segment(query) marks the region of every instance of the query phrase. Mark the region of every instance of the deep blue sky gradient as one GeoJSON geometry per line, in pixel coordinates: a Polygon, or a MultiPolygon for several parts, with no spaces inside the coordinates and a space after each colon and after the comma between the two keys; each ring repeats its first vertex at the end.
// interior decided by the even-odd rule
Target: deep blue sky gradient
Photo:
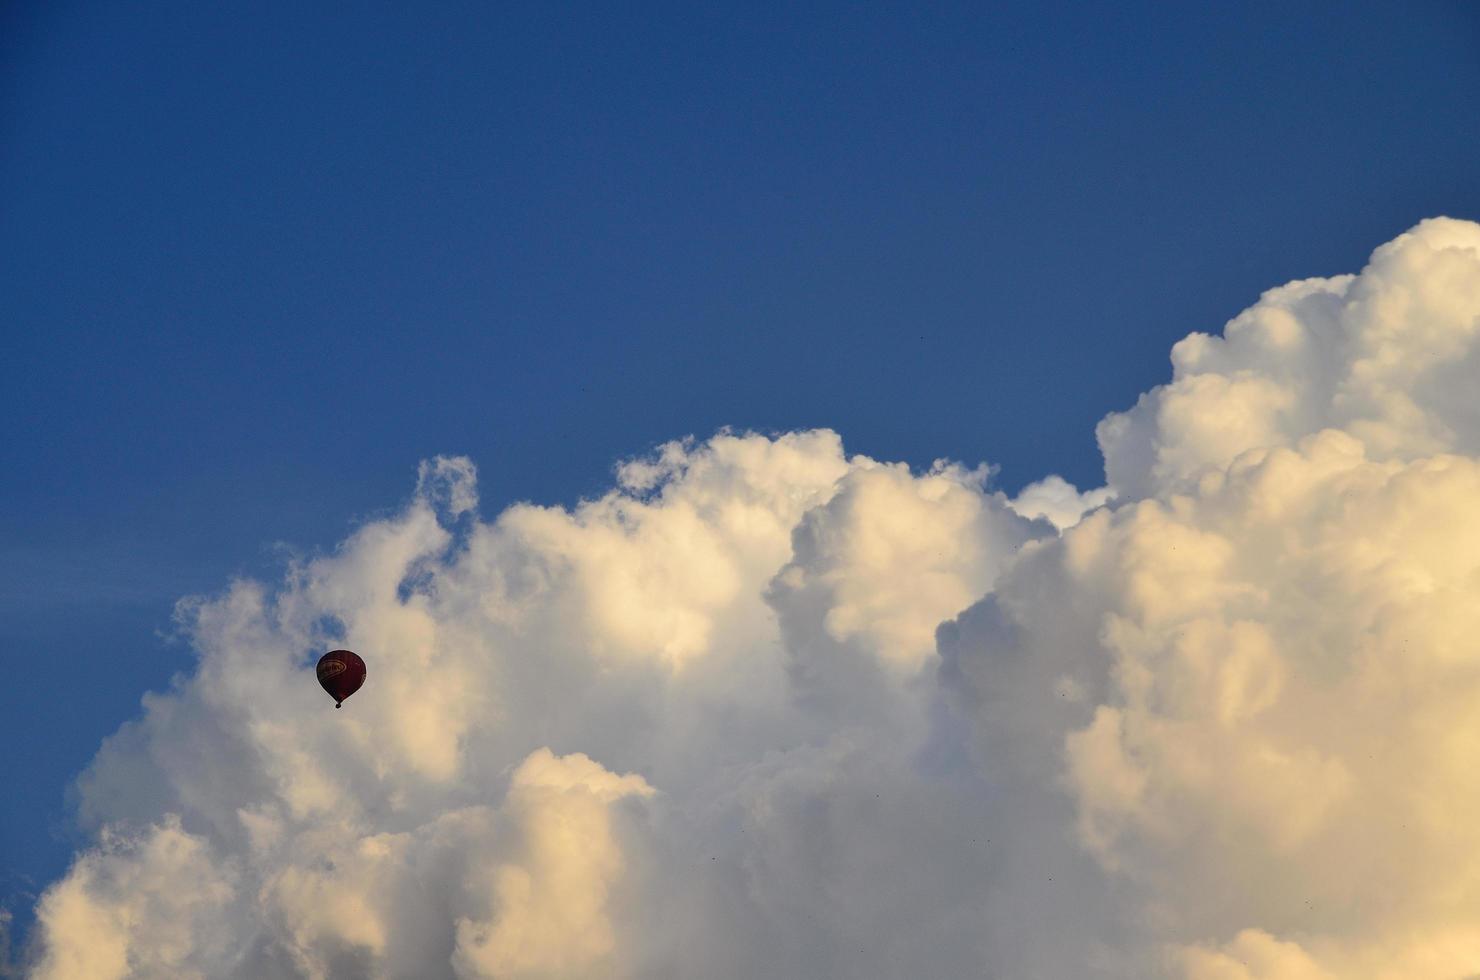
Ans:
{"type": "Polygon", "coordinates": [[[1055,470],[1085,487],[1101,478],[1092,425],[1168,375],[1167,347],[1191,329],[1214,330],[1273,284],[1356,270],[1373,247],[1429,214],[1480,217],[1480,9],[1472,3],[1227,4],[633,5],[60,3],[0,6],[0,868],[0,902],[20,914],[72,853],[64,791],[104,736],[137,712],[139,695],[190,665],[188,649],[163,638],[179,595],[220,589],[234,573],[275,577],[287,553],[321,550],[409,495],[419,458],[465,452],[479,464],[485,516],[516,499],[567,503],[603,490],[613,462],[673,437],[736,428],[836,427],[852,451],[924,465],[939,456],[996,463],[1007,490],[1055,470]]]}

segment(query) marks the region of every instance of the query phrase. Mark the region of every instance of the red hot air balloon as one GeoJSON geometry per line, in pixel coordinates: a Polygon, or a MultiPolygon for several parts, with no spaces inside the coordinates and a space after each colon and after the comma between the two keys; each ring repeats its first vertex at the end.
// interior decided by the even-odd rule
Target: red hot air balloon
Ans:
{"type": "Polygon", "coordinates": [[[335,650],[323,655],[318,662],[316,672],[319,683],[336,701],[336,710],[349,697],[361,687],[366,677],[366,667],[364,661],[354,652],[347,650],[335,650]]]}

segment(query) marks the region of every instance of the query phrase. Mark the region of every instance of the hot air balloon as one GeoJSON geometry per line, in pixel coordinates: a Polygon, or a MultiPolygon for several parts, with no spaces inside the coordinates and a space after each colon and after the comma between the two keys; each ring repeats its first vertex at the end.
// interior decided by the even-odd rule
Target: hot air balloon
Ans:
{"type": "Polygon", "coordinates": [[[340,708],[343,702],[361,687],[366,677],[366,667],[364,661],[354,652],[347,650],[334,650],[323,655],[318,662],[316,670],[318,681],[324,689],[336,702],[336,709],[340,708]]]}

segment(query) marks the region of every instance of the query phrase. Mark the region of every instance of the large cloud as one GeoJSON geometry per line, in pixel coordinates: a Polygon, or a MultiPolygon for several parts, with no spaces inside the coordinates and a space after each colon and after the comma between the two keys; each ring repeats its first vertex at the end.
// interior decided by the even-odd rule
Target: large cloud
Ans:
{"type": "Polygon", "coordinates": [[[80,818],[98,840],[40,900],[32,968],[37,977],[957,977],[1399,978],[1480,974],[1480,646],[1480,412],[1471,392],[1480,373],[1480,226],[1439,219],[1380,248],[1362,274],[1273,289],[1217,336],[1192,335],[1173,350],[1174,379],[1099,427],[1109,486],[1086,494],[1050,476],[1010,500],[988,488],[987,471],[942,463],[925,473],[846,454],[830,431],[675,443],[620,468],[613,491],[569,510],[520,505],[480,521],[472,463],[443,457],[423,465],[415,495],[397,516],[363,526],[333,554],[294,566],[275,588],[247,581],[180,607],[200,663],[106,743],[80,783],[80,818]],[[312,682],[312,657],[332,643],[365,653],[368,685],[337,713],[312,682]]]}
{"type": "Polygon", "coordinates": [[[957,701],[976,723],[976,751],[983,764],[1032,782],[1056,777],[1074,805],[1076,841],[1128,895],[1140,920],[1121,941],[1143,949],[1145,972],[1164,969],[1192,978],[1463,977],[1480,971],[1480,643],[1480,431],[1472,392],[1480,374],[1480,226],[1432,220],[1378,250],[1363,274],[1278,288],[1229,324],[1223,339],[1194,334],[1174,349],[1175,380],[1100,426],[1109,477],[1123,503],[1092,514],[1051,542],[1029,549],[983,600],[941,633],[957,701]]]}

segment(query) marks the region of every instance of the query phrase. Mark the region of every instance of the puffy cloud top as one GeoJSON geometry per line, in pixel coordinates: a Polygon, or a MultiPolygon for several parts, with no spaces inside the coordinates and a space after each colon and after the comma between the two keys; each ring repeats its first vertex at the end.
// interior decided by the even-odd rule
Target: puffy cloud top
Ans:
{"type": "Polygon", "coordinates": [[[1172,348],[1173,381],[1142,396],[1131,411],[1109,415],[1097,428],[1110,485],[1121,495],[1138,497],[1184,488],[1205,473],[1216,473],[1248,450],[1288,446],[1323,429],[1338,428],[1360,440],[1373,458],[1409,460],[1443,452],[1480,453],[1480,406],[1472,396],[1474,379],[1480,376],[1480,224],[1444,218],[1430,219],[1378,249],[1360,275],[1297,281],[1272,290],[1226,325],[1222,337],[1194,332],[1172,348]]]}
{"type": "Polygon", "coordinates": [[[1173,379],[1100,424],[1108,487],[1083,492],[1050,476],[1010,500],[989,488],[988,471],[942,462],[926,473],[847,454],[831,431],[677,441],[619,467],[612,491],[569,509],[521,504],[481,520],[473,463],[443,456],[422,464],[414,498],[399,514],[363,525],[331,554],[292,566],[278,585],[244,582],[179,607],[200,662],[107,741],[79,782],[80,818],[96,840],[41,898],[30,972],[46,980],[140,977],[900,977],[1460,978],[1480,974],[1480,712],[1480,410],[1471,392],[1480,372],[1480,225],[1435,218],[1378,249],[1362,273],[1272,289],[1216,336],[1193,334],[1173,348],[1173,379]],[[337,713],[313,682],[312,661],[332,644],[362,652],[368,683],[337,713]]]}

